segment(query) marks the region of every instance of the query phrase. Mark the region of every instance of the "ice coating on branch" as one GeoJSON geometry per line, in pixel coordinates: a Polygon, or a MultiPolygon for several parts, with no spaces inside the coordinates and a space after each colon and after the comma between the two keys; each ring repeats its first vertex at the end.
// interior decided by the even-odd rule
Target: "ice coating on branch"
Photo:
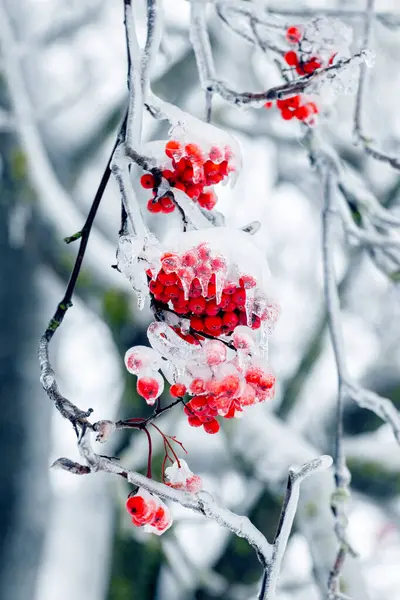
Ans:
{"type": "Polygon", "coordinates": [[[177,460],[169,467],[165,468],[165,474],[170,481],[166,484],[175,489],[184,490],[196,494],[202,489],[203,485],[201,478],[198,476],[193,474],[185,460],[179,458],[179,464],[177,460]]]}

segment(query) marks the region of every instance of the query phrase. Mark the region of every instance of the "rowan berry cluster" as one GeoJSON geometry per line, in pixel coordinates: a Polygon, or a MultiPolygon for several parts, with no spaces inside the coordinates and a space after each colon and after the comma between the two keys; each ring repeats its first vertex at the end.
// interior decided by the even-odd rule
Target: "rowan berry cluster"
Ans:
{"type": "MultiPolygon", "coordinates": [[[[193,397],[185,405],[184,412],[187,416],[189,425],[196,427],[203,427],[205,432],[212,434],[218,433],[220,426],[216,417],[221,416],[228,419],[233,418],[246,407],[273,398],[275,390],[275,377],[270,368],[262,359],[251,354],[254,349],[254,343],[250,335],[239,332],[234,334],[234,342],[239,354],[229,360],[226,346],[220,340],[207,340],[203,346],[205,365],[188,365],[188,371],[194,374],[187,388],[183,383],[172,385],[170,391],[172,396],[188,394],[193,397]]],[[[238,330],[245,330],[249,328],[239,327],[238,330]]]]}
{"type": "Polygon", "coordinates": [[[144,531],[160,535],[166,531],[172,525],[172,518],[168,508],[158,496],[151,494],[143,488],[139,488],[136,494],[129,496],[126,502],[126,508],[132,519],[132,523],[138,527],[144,527],[144,531]]]}
{"type": "MultiPolygon", "coordinates": [[[[320,68],[332,65],[337,53],[333,52],[328,53],[325,47],[323,51],[319,52],[315,43],[315,32],[312,24],[308,29],[300,26],[290,26],[286,31],[286,41],[297,48],[285,52],[284,59],[287,64],[297,75],[302,76],[311,75],[320,68]]],[[[319,113],[319,109],[315,102],[308,99],[303,95],[295,95],[291,97],[277,100],[276,105],[281,113],[281,117],[285,120],[290,120],[294,118],[311,125],[315,124],[315,117],[319,113]]],[[[273,102],[267,102],[264,107],[269,108],[273,107],[273,102]]]]}
{"type": "MultiPolygon", "coordinates": [[[[150,279],[149,288],[151,294],[157,302],[167,305],[171,304],[175,313],[190,320],[190,327],[196,332],[218,337],[223,334],[231,334],[237,325],[248,325],[253,329],[258,329],[262,321],[268,319],[269,315],[266,310],[260,317],[252,312],[248,323],[247,298],[247,291],[257,287],[257,281],[252,275],[243,274],[229,281],[226,277],[228,266],[224,257],[218,254],[213,255],[210,246],[206,243],[202,243],[180,255],[176,253],[165,253],[161,258],[161,269],[156,273],[149,269],[147,273],[150,279]]],[[[184,337],[188,342],[191,338],[184,337]]]]}
{"type": "MultiPolygon", "coordinates": [[[[317,115],[319,111],[318,107],[315,102],[306,100],[305,96],[301,95],[296,95],[291,97],[277,100],[276,105],[280,111],[282,119],[286,120],[290,120],[294,118],[298,119],[298,120],[309,124],[313,124],[315,115],[317,115]]],[[[272,101],[265,104],[265,108],[271,108],[273,105],[272,101]]]]}
{"type": "Polygon", "coordinates": [[[227,146],[223,151],[216,146],[212,146],[208,152],[203,151],[197,144],[193,143],[184,144],[176,140],[169,140],[165,146],[165,153],[169,160],[165,168],[161,172],[164,179],[168,182],[170,190],[159,197],[156,177],[150,173],[143,175],[140,180],[142,187],[153,190],[153,198],[148,201],[147,208],[151,213],[169,213],[174,211],[176,206],[173,197],[173,190],[180,190],[186,194],[201,207],[208,210],[212,210],[217,202],[217,198],[212,187],[226,178],[233,169],[230,163],[232,152],[227,146]]]}

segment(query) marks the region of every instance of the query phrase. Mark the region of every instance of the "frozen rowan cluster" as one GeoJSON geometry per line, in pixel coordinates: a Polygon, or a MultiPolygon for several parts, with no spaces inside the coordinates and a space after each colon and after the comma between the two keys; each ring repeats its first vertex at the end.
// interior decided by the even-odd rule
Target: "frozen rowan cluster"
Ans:
{"type": "Polygon", "coordinates": [[[165,143],[164,150],[165,156],[156,157],[157,167],[155,173],[145,173],[140,180],[141,186],[146,189],[152,189],[153,197],[147,202],[147,209],[152,213],[172,213],[176,208],[174,190],[179,190],[183,192],[194,202],[206,210],[212,210],[218,201],[213,186],[223,181],[227,181],[231,173],[236,171],[234,155],[229,146],[220,147],[215,144],[208,148],[192,141],[185,144],[185,140],[171,139],[165,143]],[[161,171],[161,175],[157,170],[161,171]]]}
{"type": "MultiPolygon", "coordinates": [[[[126,510],[130,514],[133,525],[137,527],[143,527],[144,532],[160,535],[164,533],[172,524],[173,520],[170,512],[168,508],[156,494],[150,493],[142,487],[135,492],[129,495],[126,504],[126,510]]],[[[170,487],[190,493],[198,493],[202,488],[202,481],[200,477],[192,473],[187,464],[183,459],[177,459],[171,466],[165,469],[164,480],[166,475],[169,481],[163,481],[170,487]]]]}
{"type": "Polygon", "coordinates": [[[132,523],[138,527],[143,527],[145,532],[152,533],[160,535],[166,531],[172,524],[172,518],[168,508],[158,496],[151,494],[143,488],[139,488],[137,492],[129,496],[126,502],[126,508],[132,519],[132,523]]]}
{"type": "MultiPolygon", "coordinates": [[[[325,18],[316,18],[304,25],[294,25],[287,28],[285,36],[286,40],[291,46],[284,55],[284,60],[289,68],[289,74],[294,81],[297,76],[301,77],[310,76],[323,69],[337,66],[343,59],[347,59],[351,55],[350,46],[352,38],[352,33],[351,29],[339,21],[325,18]]],[[[309,85],[309,91],[320,95],[318,104],[315,95],[304,94],[296,94],[290,97],[276,100],[276,106],[281,114],[282,119],[287,120],[296,119],[309,125],[316,125],[316,116],[321,110],[319,103],[326,98],[321,98],[320,90],[317,85],[309,85]]],[[[338,71],[332,70],[331,78],[338,77],[338,71]]],[[[269,108],[273,107],[273,102],[267,102],[264,107],[269,108]]]]}

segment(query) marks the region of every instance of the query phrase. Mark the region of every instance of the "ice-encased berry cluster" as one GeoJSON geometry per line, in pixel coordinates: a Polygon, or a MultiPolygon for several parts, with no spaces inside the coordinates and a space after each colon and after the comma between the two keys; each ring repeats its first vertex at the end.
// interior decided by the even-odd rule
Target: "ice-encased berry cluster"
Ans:
{"type": "Polygon", "coordinates": [[[207,433],[217,433],[219,429],[218,416],[230,419],[239,415],[245,408],[273,398],[275,391],[275,377],[269,365],[262,347],[257,339],[258,333],[245,326],[238,326],[233,334],[231,348],[218,339],[204,340],[197,346],[185,341],[166,323],[153,322],[148,329],[148,337],[152,348],[140,346],[129,349],[125,357],[125,364],[131,373],[138,375],[138,393],[144,397],[149,404],[153,404],[156,399],[153,393],[161,394],[164,387],[160,385],[160,370],[171,385],[169,394],[176,398],[190,397],[184,409],[190,425],[196,427],[202,426],[207,433]]]}
{"type": "Polygon", "coordinates": [[[172,518],[169,509],[158,496],[151,494],[144,488],[139,488],[136,494],[129,496],[126,502],[126,509],[131,516],[133,524],[138,527],[143,527],[145,532],[152,533],[160,535],[166,531],[172,524],[172,518]]]}
{"type": "Polygon", "coordinates": [[[147,270],[150,293],[157,303],[172,310],[183,319],[188,319],[193,332],[215,337],[231,334],[237,325],[247,325],[253,329],[258,329],[263,323],[272,329],[279,313],[278,307],[268,295],[270,286],[269,275],[260,265],[257,249],[252,243],[249,235],[237,231],[229,242],[224,236],[222,228],[215,228],[208,233],[209,242],[201,241],[194,246],[199,232],[191,232],[183,238],[184,244],[176,244],[174,249],[161,255],[159,265],[147,270]]]}
{"type": "MultiPolygon", "coordinates": [[[[284,55],[284,59],[292,72],[302,77],[311,76],[320,69],[332,67],[341,60],[351,55],[350,48],[352,37],[352,30],[340,21],[333,19],[321,18],[314,19],[304,25],[290,26],[286,31],[286,40],[292,47],[284,55]]],[[[277,99],[276,105],[284,120],[296,119],[310,125],[314,125],[316,121],[316,116],[320,111],[315,98],[304,94],[298,94],[287,98],[277,99]]],[[[320,92],[317,84],[307,86],[310,92],[320,92]]],[[[331,80],[337,77],[339,72],[333,72],[327,75],[331,80]]],[[[274,105],[272,101],[265,103],[265,108],[270,108],[274,105]]],[[[325,80],[321,77],[321,83],[325,80]]]]}

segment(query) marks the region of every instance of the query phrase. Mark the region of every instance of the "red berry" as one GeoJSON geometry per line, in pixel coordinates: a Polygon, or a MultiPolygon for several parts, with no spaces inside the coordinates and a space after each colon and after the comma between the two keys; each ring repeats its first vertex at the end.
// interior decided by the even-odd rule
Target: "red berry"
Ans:
{"type": "Polygon", "coordinates": [[[147,400],[155,399],[158,397],[160,388],[159,384],[157,380],[151,377],[142,377],[137,380],[137,390],[138,394],[147,400]]]}
{"type": "Polygon", "coordinates": [[[261,320],[258,316],[253,314],[252,316],[251,329],[256,329],[260,328],[261,324],[261,320]]]}
{"type": "Polygon", "coordinates": [[[253,276],[249,275],[242,275],[239,280],[240,285],[246,289],[250,289],[254,287],[256,287],[257,283],[255,278],[253,276]]]}
{"type": "Polygon", "coordinates": [[[189,310],[196,315],[199,315],[204,313],[206,308],[206,300],[201,296],[197,298],[191,298],[189,302],[189,310]]]}
{"type": "Polygon", "coordinates": [[[197,257],[195,252],[193,251],[188,251],[182,255],[182,265],[185,267],[190,267],[194,266],[197,262],[197,257]]]}
{"type": "Polygon", "coordinates": [[[171,170],[170,170],[167,169],[162,171],[162,176],[169,181],[173,179],[174,177],[174,172],[171,170]]]}
{"type": "Polygon", "coordinates": [[[181,148],[181,144],[177,141],[171,140],[166,143],[165,148],[165,154],[170,158],[174,158],[175,155],[179,152],[181,148]]]}
{"type": "Polygon", "coordinates": [[[177,283],[177,276],[174,272],[168,273],[164,272],[163,268],[157,275],[157,280],[164,286],[171,286],[177,283]]]}
{"type": "Polygon", "coordinates": [[[208,396],[194,396],[190,402],[190,408],[194,411],[196,412],[204,410],[207,406],[207,402],[208,396]]]}
{"type": "Polygon", "coordinates": [[[184,169],[182,176],[182,181],[190,183],[192,182],[194,173],[193,168],[191,165],[184,169]]]}
{"type": "Polygon", "coordinates": [[[219,170],[220,174],[224,177],[228,174],[229,168],[228,162],[229,161],[225,160],[220,163],[219,164],[219,170]]]}
{"type": "Polygon", "coordinates": [[[164,288],[164,292],[166,296],[170,299],[175,300],[173,299],[177,300],[182,297],[181,296],[181,291],[177,285],[167,286],[164,288]]]}
{"type": "Polygon", "coordinates": [[[241,288],[238,288],[234,293],[232,297],[232,301],[236,304],[239,309],[244,309],[246,304],[246,293],[245,289],[241,288]]]}
{"type": "Polygon", "coordinates": [[[132,515],[139,517],[145,513],[147,509],[145,500],[140,496],[132,496],[127,499],[126,504],[126,508],[128,512],[132,515]]]}
{"type": "Polygon", "coordinates": [[[168,196],[162,196],[159,201],[161,205],[161,209],[163,213],[170,213],[174,211],[175,209],[175,204],[172,199],[168,196]]]}
{"type": "Polygon", "coordinates": [[[181,191],[186,192],[186,187],[184,183],[177,181],[172,187],[181,191]]]}
{"type": "Polygon", "coordinates": [[[197,145],[193,143],[190,143],[185,146],[185,150],[186,154],[190,157],[197,158],[201,158],[202,154],[201,149],[197,145]]]}
{"type": "Polygon", "coordinates": [[[273,104],[273,102],[269,101],[265,103],[264,106],[264,107],[268,109],[272,108],[273,104]]]}
{"type": "Polygon", "coordinates": [[[321,63],[314,57],[308,61],[304,64],[303,68],[305,73],[310,74],[314,73],[317,69],[321,67],[321,63]]]}
{"type": "Polygon", "coordinates": [[[205,318],[205,325],[208,330],[214,334],[217,334],[220,330],[222,326],[222,321],[220,317],[216,316],[209,316],[205,318]]]}
{"type": "Polygon", "coordinates": [[[296,119],[299,119],[299,121],[305,121],[309,116],[310,115],[309,110],[307,107],[308,106],[304,104],[303,106],[298,106],[300,107],[295,111],[296,119]]]}
{"type": "Polygon", "coordinates": [[[190,320],[190,327],[196,331],[204,331],[204,326],[205,328],[204,322],[201,318],[197,317],[192,317],[190,320]]]}
{"type": "Polygon", "coordinates": [[[218,432],[220,428],[218,421],[215,419],[213,419],[203,424],[204,429],[207,433],[212,434],[214,434],[218,432]]]}
{"type": "Polygon", "coordinates": [[[200,260],[204,262],[209,260],[210,259],[211,251],[209,245],[205,242],[202,243],[197,246],[197,253],[200,260]]]}
{"type": "Polygon", "coordinates": [[[235,328],[237,325],[239,321],[239,319],[236,313],[232,312],[226,312],[223,316],[222,320],[222,324],[223,328],[226,328],[231,330],[235,328]]]}
{"type": "Polygon", "coordinates": [[[160,282],[152,280],[149,285],[149,289],[152,294],[156,296],[158,296],[164,292],[164,287],[160,282]]]}
{"type": "Polygon", "coordinates": [[[212,192],[204,192],[199,195],[198,200],[198,204],[203,208],[208,209],[206,210],[211,210],[215,207],[217,200],[216,195],[212,192]]]}
{"type": "Polygon", "coordinates": [[[215,316],[220,312],[221,306],[217,305],[215,300],[209,300],[206,305],[205,309],[205,313],[209,316],[215,316]]]}
{"type": "Polygon", "coordinates": [[[295,66],[299,63],[298,58],[296,52],[292,51],[288,51],[284,56],[284,59],[289,66],[295,66]]]}
{"type": "Polygon", "coordinates": [[[233,282],[228,282],[224,287],[222,292],[230,295],[234,293],[236,291],[237,287],[235,283],[233,282]]]}
{"type": "Polygon", "coordinates": [[[292,120],[295,115],[295,113],[289,109],[287,108],[285,108],[281,110],[281,115],[284,120],[292,120]]]}
{"type": "Polygon", "coordinates": [[[149,174],[145,174],[141,177],[140,182],[143,188],[150,189],[151,189],[154,187],[155,181],[153,175],[149,174]]]}
{"type": "Polygon", "coordinates": [[[296,109],[300,104],[301,99],[300,95],[296,95],[285,99],[285,108],[291,108],[296,109]]]}
{"type": "Polygon", "coordinates": [[[150,199],[147,204],[147,208],[149,212],[154,213],[158,213],[162,211],[162,207],[159,201],[154,201],[154,199],[150,199]]]}
{"type": "Polygon", "coordinates": [[[195,184],[188,184],[186,187],[186,194],[192,199],[198,198],[201,193],[202,187],[201,185],[195,184]]]}
{"type": "Polygon", "coordinates": [[[205,390],[205,384],[203,379],[199,378],[195,378],[190,385],[190,391],[194,394],[200,394],[204,392],[205,390]]]}
{"type": "Polygon", "coordinates": [[[177,384],[173,384],[170,388],[170,392],[171,396],[178,398],[179,397],[183,397],[186,392],[186,386],[180,383],[175,383],[177,384]]]}
{"type": "Polygon", "coordinates": [[[300,29],[298,27],[292,26],[287,29],[286,34],[286,40],[290,43],[295,44],[299,43],[302,37],[302,33],[300,29]]]}
{"type": "Polygon", "coordinates": [[[199,418],[197,416],[193,415],[189,415],[188,420],[189,425],[193,427],[199,427],[203,424],[199,418]]]}

